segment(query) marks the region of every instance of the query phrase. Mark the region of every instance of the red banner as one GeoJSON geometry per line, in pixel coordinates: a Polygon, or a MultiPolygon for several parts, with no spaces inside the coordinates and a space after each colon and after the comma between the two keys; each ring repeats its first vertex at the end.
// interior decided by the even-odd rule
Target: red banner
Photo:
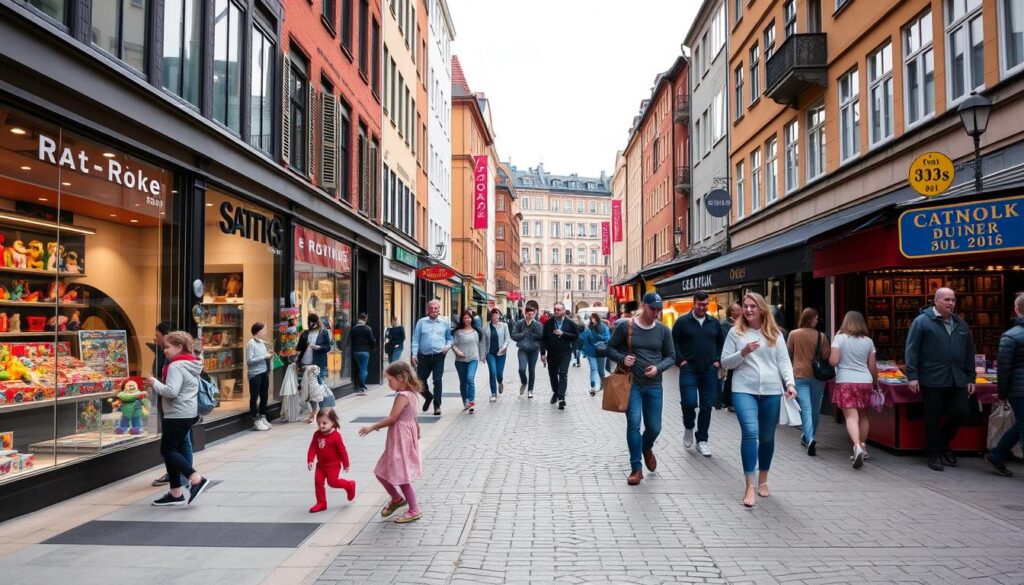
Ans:
{"type": "Polygon", "coordinates": [[[474,156],[474,168],[473,207],[473,229],[488,229],[488,155],[474,156]]]}
{"type": "Polygon", "coordinates": [[[352,250],[350,246],[310,229],[299,226],[295,226],[295,262],[312,264],[317,266],[324,267],[339,273],[351,273],[351,260],[352,250]]]}
{"type": "Polygon", "coordinates": [[[602,222],[601,227],[602,249],[602,255],[611,255],[611,235],[610,222],[602,222]]]}
{"type": "Polygon", "coordinates": [[[622,208],[622,200],[614,200],[612,203],[612,211],[611,226],[612,242],[619,242],[623,241],[622,208]]]}

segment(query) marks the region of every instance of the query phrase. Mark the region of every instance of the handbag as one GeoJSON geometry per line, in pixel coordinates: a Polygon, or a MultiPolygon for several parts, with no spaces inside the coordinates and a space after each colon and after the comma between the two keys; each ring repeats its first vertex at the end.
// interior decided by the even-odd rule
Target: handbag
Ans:
{"type": "MultiPolygon", "coordinates": [[[[602,380],[602,408],[607,411],[625,413],[628,408],[633,381],[632,369],[619,362],[615,372],[602,380]]],[[[633,321],[628,322],[627,353],[631,353],[631,343],[633,331],[633,321]]]]}
{"type": "Polygon", "coordinates": [[[818,331],[818,335],[816,342],[815,355],[812,361],[812,368],[814,378],[821,381],[826,381],[834,379],[836,375],[835,367],[830,364],[828,360],[821,357],[821,343],[822,333],[818,331]]]}
{"type": "Polygon", "coordinates": [[[800,415],[801,411],[800,407],[796,399],[783,397],[780,412],[780,417],[779,424],[785,426],[798,426],[802,425],[802,420],[800,415]]]}

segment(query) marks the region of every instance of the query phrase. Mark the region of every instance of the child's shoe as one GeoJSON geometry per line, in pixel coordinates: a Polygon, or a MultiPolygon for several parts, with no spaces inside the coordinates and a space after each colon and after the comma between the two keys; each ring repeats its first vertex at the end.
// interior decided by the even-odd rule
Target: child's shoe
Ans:
{"type": "Polygon", "coordinates": [[[397,523],[401,524],[413,522],[420,519],[422,516],[422,512],[413,513],[408,511],[403,514],[394,520],[397,523]]]}
{"type": "Polygon", "coordinates": [[[315,513],[323,511],[327,509],[327,504],[319,502],[312,506],[309,510],[310,513],[315,513]]]}
{"type": "Polygon", "coordinates": [[[396,502],[389,502],[381,511],[381,516],[386,518],[392,515],[396,511],[402,507],[407,505],[407,501],[403,498],[396,502]]]}
{"type": "Polygon", "coordinates": [[[347,484],[344,487],[347,496],[347,500],[351,502],[354,498],[356,493],[356,482],[353,480],[349,480],[347,484]]]}

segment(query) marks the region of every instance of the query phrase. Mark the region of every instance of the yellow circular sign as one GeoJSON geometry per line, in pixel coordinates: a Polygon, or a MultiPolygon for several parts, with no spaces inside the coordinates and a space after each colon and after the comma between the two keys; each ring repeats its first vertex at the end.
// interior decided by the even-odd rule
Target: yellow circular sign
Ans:
{"type": "Polygon", "coordinates": [[[937,196],[944,192],[953,182],[955,172],[953,164],[950,158],[941,152],[927,152],[917,157],[910,166],[908,178],[911,187],[920,194],[927,197],[937,196]]]}

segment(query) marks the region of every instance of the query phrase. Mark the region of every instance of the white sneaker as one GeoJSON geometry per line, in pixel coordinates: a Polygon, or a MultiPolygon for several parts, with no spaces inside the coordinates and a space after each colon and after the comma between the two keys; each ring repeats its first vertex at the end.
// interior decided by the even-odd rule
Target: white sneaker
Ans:
{"type": "Polygon", "coordinates": [[[684,447],[689,448],[693,447],[695,439],[694,436],[694,429],[684,429],[684,447]]]}
{"type": "Polygon", "coordinates": [[[528,392],[528,398],[532,399],[534,396],[533,397],[533,392],[532,390],[528,392]]]}
{"type": "Polygon", "coordinates": [[[266,431],[270,429],[265,422],[262,417],[258,417],[254,423],[255,430],[260,431],[266,431]]]}
{"type": "Polygon", "coordinates": [[[495,403],[497,400],[497,396],[495,395],[491,395],[489,401],[491,403],[495,403]]]}
{"type": "Polygon", "coordinates": [[[707,457],[711,457],[712,453],[708,443],[709,442],[703,441],[697,443],[697,450],[702,456],[707,457]]]}
{"type": "Polygon", "coordinates": [[[273,426],[266,417],[267,416],[261,416],[260,418],[264,427],[266,428],[264,429],[270,431],[273,427],[273,426]]]}

